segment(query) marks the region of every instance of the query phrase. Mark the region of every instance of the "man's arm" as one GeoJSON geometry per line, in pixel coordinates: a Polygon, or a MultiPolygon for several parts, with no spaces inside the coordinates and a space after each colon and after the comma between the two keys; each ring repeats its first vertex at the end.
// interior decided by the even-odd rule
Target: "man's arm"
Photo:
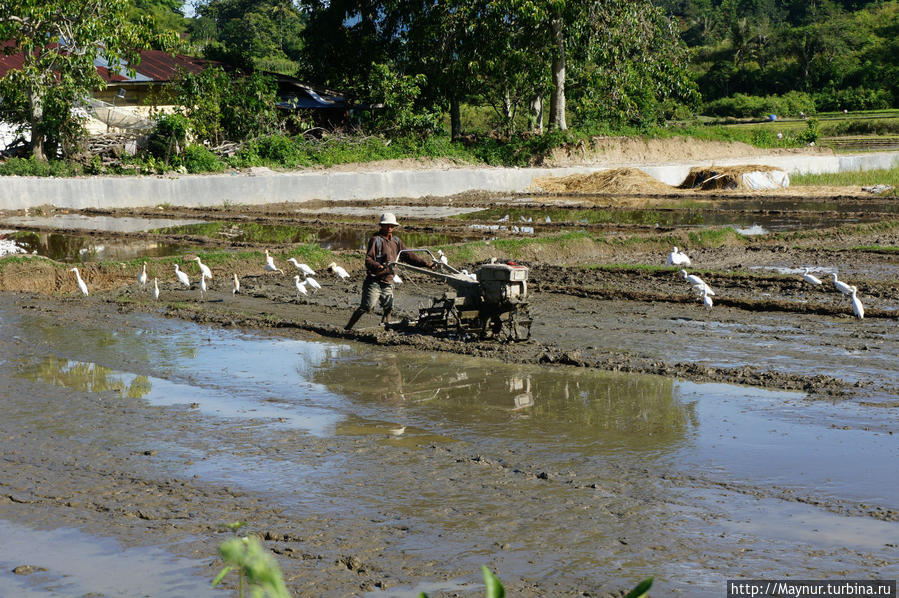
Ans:
{"type": "MultiPolygon", "coordinates": [[[[420,254],[407,252],[399,254],[399,261],[405,262],[415,266],[426,268],[433,268],[437,261],[430,261],[421,257],[420,254]]],[[[401,240],[398,240],[398,250],[401,252],[408,249],[401,240]]]]}

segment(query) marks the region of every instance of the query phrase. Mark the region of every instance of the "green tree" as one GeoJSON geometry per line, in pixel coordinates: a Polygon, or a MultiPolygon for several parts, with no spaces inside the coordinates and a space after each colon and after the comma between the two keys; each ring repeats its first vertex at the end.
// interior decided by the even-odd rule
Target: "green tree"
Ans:
{"type": "Polygon", "coordinates": [[[242,66],[295,74],[297,70],[302,48],[304,23],[305,17],[290,0],[206,0],[196,4],[196,15],[192,27],[194,37],[205,44],[206,57],[223,59],[242,66]]]}
{"type": "Polygon", "coordinates": [[[225,141],[244,141],[251,138],[277,132],[281,123],[275,104],[277,100],[277,87],[271,78],[257,71],[247,76],[239,72],[229,73],[218,67],[206,69],[198,74],[185,74],[178,82],[174,100],[190,124],[190,129],[197,141],[217,146],[225,141]]]}
{"type": "MultiPolygon", "coordinates": [[[[0,0],[0,39],[11,41],[4,48],[5,53],[23,55],[22,69],[10,70],[0,81],[0,117],[31,131],[31,147],[34,158],[45,162],[47,155],[45,143],[50,141],[50,150],[75,139],[83,130],[81,118],[73,114],[72,108],[90,95],[92,91],[105,86],[95,67],[95,60],[101,56],[111,65],[128,70],[139,62],[139,50],[150,46],[154,41],[149,23],[145,19],[137,24],[126,21],[127,0],[0,0]]],[[[157,44],[169,43],[172,39],[164,36],[155,40],[157,44]]]]}

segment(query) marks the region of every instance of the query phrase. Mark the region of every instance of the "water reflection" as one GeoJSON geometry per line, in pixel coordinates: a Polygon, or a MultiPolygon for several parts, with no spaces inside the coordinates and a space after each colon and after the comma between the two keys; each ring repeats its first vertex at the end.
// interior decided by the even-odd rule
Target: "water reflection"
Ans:
{"type": "Polygon", "coordinates": [[[72,528],[45,530],[33,529],[15,522],[0,520],[0,532],[5,540],[0,545],[0,562],[4,566],[0,577],[0,595],[21,598],[33,598],[51,596],[61,598],[93,596],[173,596],[212,597],[222,595],[211,587],[203,569],[203,561],[175,557],[172,553],[157,547],[139,547],[125,548],[114,540],[87,534],[72,528]],[[12,568],[27,563],[38,568],[36,572],[27,576],[12,574],[12,568]]]}
{"type": "MultiPolygon", "coordinates": [[[[363,228],[352,228],[341,226],[300,227],[287,225],[273,225],[244,222],[206,222],[201,224],[163,228],[152,231],[160,234],[202,236],[209,238],[224,238],[237,242],[264,244],[271,243],[294,243],[317,244],[324,248],[333,250],[362,249],[375,231],[363,228]]],[[[473,235],[469,236],[407,231],[403,233],[403,241],[410,246],[423,246],[443,245],[481,238],[473,235]]]]}
{"type": "Polygon", "coordinates": [[[872,209],[859,206],[853,211],[798,211],[795,207],[781,213],[770,207],[761,207],[751,211],[735,208],[731,211],[711,204],[708,208],[686,207],[675,209],[568,209],[494,208],[457,217],[465,220],[498,221],[508,218],[508,222],[532,221],[536,223],[547,222],[573,224],[585,226],[624,225],[678,227],[713,226],[731,226],[748,229],[755,226],[771,231],[785,231],[812,228],[822,228],[854,223],[875,222],[882,220],[883,216],[872,209]]]}
{"type": "Polygon", "coordinates": [[[52,355],[45,355],[38,363],[24,367],[18,375],[33,382],[42,382],[82,392],[107,392],[116,394],[121,398],[142,398],[152,390],[152,384],[146,375],[130,375],[93,363],[74,361],[52,355]]]}
{"type": "Polygon", "coordinates": [[[40,255],[60,262],[87,262],[107,260],[122,261],[144,257],[164,257],[181,254],[188,250],[189,246],[181,244],[163,243],[150,240],[137,240],[105,239],[89,236],[43,232],[21,231],[6,235],[28,253],[40,255]]]}
{"type": "Polygon", "coordinates": [[[548,370],[530,366],[513,365],[456,356],[388,354],[367,355],[345,351],[311,373],[314,381],[337,393],[371,405],[392,405],[427,415],[429,420],[463,425],[469,429],[489,429],[492,434],[518,436],[555,443],[573,440],[579,443],[590,443],[657,446],[682,440],[695,421],[692,409],[677,400],[673,380],[659,377],[570,370],[548,370]]]}

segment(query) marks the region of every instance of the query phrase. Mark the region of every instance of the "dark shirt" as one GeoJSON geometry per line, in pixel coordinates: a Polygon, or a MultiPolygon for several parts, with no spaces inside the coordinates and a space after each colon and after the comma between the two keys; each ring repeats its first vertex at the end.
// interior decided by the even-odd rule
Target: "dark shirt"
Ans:
{"type": "MultiPolygon", "coordinates": [[[[394,276],[392,268],[385,266],[391,262],[395,262],[400,251],[408,249],[400,238],[390,234],[384,235],[379,232],[369,240],[365,261],[368,277],[384,282],[392,284],[394,276]],[[380,249],[376,240],[381,237],[380,249]]],[[[414,253],[402,253],[399,261],[413,265],[426,268],[430,266],[430,262],[423,259],[414,253]]]]}

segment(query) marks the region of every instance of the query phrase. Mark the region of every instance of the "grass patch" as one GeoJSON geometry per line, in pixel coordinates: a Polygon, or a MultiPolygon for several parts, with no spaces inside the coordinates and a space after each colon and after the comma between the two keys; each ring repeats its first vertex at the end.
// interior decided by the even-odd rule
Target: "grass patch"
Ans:
{"type": "Polygon", "coordinates": [[[899,246],[866,245],[860,246],[854,246],[850,248],[851,250],[872,252],[879,253],[899,254],[899,246]]]}
{"type": "MultiPolygon", "coordinates": [[[[835,173],[794,175],[789,178],[792,186],[868,186],[880,184],[885,184],[899,187],[899,166],[889,169],[867,170],[859,170],[835,173]]],[[[895,195],[895,188],[892,193],[895,195]]]]}

